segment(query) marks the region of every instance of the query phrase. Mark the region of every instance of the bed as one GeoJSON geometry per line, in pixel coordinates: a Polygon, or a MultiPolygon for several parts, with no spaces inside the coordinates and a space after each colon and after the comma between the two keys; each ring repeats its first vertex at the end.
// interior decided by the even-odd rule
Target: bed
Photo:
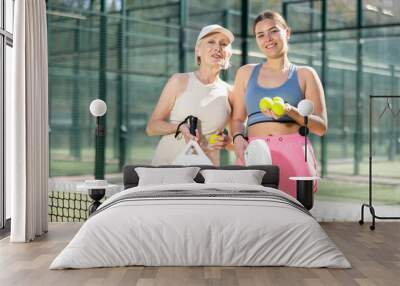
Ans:
{"type": "MultiPolygon", "coordinates": [[[[138,185],[139,179],[136,168],[141,166],[136,165],[124,167],[124,186],[125,190],[107,199],[99,208],[84,224],[72,240],[50,265],[50,269],[109,267],[136,265],[153,266],[276,266],[350,268],[350,264],[343,254],[336,246],[309,212],[299,202],[277,189],[279,181],[279,169],[275,166],[255,166],[243,167],[233,166],[221,167],[217,169],[244,170],[256,169],[265,171],[260,185],[229,183],[204,183],[204,178],[199,172],[192,183],[146,185],[138,185]]],[[[198,166],[203,170],[216,169],[211,166],[198,166]]]]}

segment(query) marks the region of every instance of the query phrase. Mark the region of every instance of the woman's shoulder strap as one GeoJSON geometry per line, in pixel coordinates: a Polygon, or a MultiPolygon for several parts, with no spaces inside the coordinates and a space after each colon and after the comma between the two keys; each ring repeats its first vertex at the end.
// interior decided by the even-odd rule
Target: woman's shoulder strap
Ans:
{"type": "Polygon", "coordinates": [[[257,81],[258,77],[262,64],[263,63],[259,63],[254,65],[253,64],[253,69],[251,70],[250,75],[247,86],[255,84],[257,81]]]}

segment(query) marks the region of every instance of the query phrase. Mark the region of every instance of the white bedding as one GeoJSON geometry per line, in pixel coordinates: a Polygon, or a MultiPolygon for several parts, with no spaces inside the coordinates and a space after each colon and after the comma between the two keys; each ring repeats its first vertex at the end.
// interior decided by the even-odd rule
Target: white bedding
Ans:
{"type": "Polygon", "coordinates": [[[258,190],[264,191],[273,197],[279,196],[284,199],[297,202],[289,196],[275,189],[252,185],[214,184],[193,184],[135,187],[114,195],[101,205],[99,212],[88,219],[72,240],[50,265],[50,269],[106,267],[134,265],[157,266],[192,266],[196,265],[233,266],[281,266],[351,268],[350,264],[312,216],[281,200],[246,197],[199,197],[145,198],[117,201],[123,197],[127,197],[138,192],[153,191],[183,190],[205,192],[209,189],[220,191],[258,190]]]}

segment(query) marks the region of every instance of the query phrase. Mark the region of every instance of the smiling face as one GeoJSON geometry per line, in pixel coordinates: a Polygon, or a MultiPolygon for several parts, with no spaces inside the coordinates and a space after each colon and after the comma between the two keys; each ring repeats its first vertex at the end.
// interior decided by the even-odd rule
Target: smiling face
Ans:
{"type": "Polygon", "coordinates": [[[229,65],[229,60],[232,53],[231,50],[231,45],[228,37],[222,33],[216,32],[217,33],[210,34],[205,37],[201,39],[195,50],[197,59],[198,58],[201,65],[213,66],[217,66],[224,69],[229,65]]]}
{"type": "Polygon", "coordinates": [[[288,28],[286,28],[278,21],[270,19],[264,19],[256,24],[254,30],[257,44],[261,52],[266,55],[267,58],[278,58],[282,56],[287,53],[288,49],[288,41],[290,37],[290,32],[288,28]]]}

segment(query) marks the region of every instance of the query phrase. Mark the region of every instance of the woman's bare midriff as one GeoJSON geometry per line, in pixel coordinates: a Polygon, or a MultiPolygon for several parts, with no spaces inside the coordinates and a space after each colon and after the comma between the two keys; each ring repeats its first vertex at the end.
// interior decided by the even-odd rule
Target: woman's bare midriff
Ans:
{"type": "Polygon", "coordinates": [[[280,135],[285,135],[290,134],[297,133],[300,127],[301,126],[296,123],[288,123],[268,122],[260,122],[262,123],[257,123],[253,125],[248,128],[248,136],[252,137],[255,136],[259,136],[280,135]]]}

